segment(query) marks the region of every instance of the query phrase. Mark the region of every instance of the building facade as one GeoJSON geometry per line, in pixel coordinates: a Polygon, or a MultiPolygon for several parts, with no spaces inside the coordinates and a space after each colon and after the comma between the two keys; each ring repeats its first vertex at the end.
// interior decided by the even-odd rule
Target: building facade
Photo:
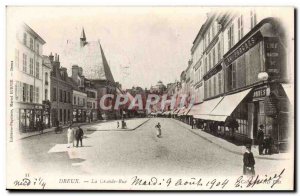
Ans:
{"type": "MultiPolygon", "coordinates": [[[[88,41],[85,32],[83,28],[80,38],[76,41],[68,40],[65,45],[63,49],[63,64],[67,66],[71,70],[73,65],[78,65],[82,67],[85,71],[85,77],[92,82],[97,91],[97,108],[98,112],[97,115],[99,119],[115,119],[119,115],[119,111],[115,111],[113,108],[109,110],[105,110],[100,107],[100,102],[99,102],[104,95],[109,94],[117,95],[117,90],[115,81],[106,58],[102,47],[99,41],[88,41]]],[[[108,98],[107,102],[111,103],[115,101],[113,98],[108,98]]]]}
{"type": "MultiPolygon", "coordinates": [[[[291,102],[286,93],[290,79],[287,67],[286,41],[285,34],[280,24],[276,18],[270,18],[262,16],[258,16],[254,10],[249,8],[248,10],[242,13],[237,12],[223,13],[211,13],[201,28],[193,43],[191,51],[194,80],[192,91],[196,98],[194,105],[188,114],[201,122],[202,128],[213,132],[217,132],[225,137],[227,136],[243,143],[252,143],[256,144],[257,133],[259,125],[264,125],[266,137],[272,138],[277,151],[286,150],[289,139],[289,130],[291,130],[291,102]],[[236,121],[238,126],[233,128],[230,125],[232,121],[236,121]]],[[[192,77],[187,75],[190,69],[190,64],[185,72],[186,76],[183,85],[192,88],[187,84],[192,77]]]]}
{"type": "Polygon", "coordinates": [[[10,53],[14,55],[14,70],[13,74],[14,82],[14,102],[15,106],[14,113],[14,121],[19,123],[14,123],[14,128],[18,133],[36,131],[43,129],[44,126],[42,122],[47,122],[44,117],[43,106],[44,108],[43,102],[45,97],[43,95],[44,84],[43,69],[43,59],[42,55],[43,51],[43,46],[46,42],[32,29],[26,24],[22,24],[16,28],[15,36],[14,36],[12,41],[11,39],[14,51],[10,53]]]}
{"type": "Polygon", "coordinates": [[[52,126],[62,125],[66,125],[71,123],[73,118],[72,113],[72,103],[73,91],[72,93],[73,86],[72,82],[69,78],[68,76],[67,69],[66,68],[61,66],[60,64],[59,55],[55,54],[55,58],[51,53],[49,57],[48,57],[50,62],[52,66],[52,69],[50,77],[51,89],[51,94],[50,98],[51,102],[51,118],[52,126]]]}

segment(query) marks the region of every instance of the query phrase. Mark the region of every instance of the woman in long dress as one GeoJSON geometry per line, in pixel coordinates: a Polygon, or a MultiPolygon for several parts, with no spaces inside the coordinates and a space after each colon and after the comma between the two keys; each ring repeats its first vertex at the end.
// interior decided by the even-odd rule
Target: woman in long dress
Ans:
{"type": "Polygon", "coordinates": [[[68,146],[69,149],[72,142],[73,146],[74,148],[74,131],[71,126],[72,125],[70,125],[67,132],[68,146]]]}

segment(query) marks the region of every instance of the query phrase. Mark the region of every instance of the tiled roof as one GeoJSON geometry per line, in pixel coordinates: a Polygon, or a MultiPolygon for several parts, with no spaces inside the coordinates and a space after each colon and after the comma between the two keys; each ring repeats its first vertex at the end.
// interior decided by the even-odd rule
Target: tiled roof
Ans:
{"type": "Polygon", "coordinates": [[[109,66],[100,43],[99,41],[93,42],[87,42],[82,48],[80,45],[79,39],[77,43],[68,41],[63,49],[63,53],[61,55],[61,64],[67,67],[70,72],[72,71],[72,65],[77,65],[83,68],[83,73],[86,78],[92,80],[106,80],[110,81],[114,83],[115,82],[109,66]]]}

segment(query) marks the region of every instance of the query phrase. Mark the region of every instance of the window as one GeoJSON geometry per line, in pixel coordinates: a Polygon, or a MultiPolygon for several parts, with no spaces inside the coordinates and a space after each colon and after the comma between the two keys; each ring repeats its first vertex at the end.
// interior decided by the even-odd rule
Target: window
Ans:
{"type": "Polygon", "coordinates": [[[67,92],[67,99],[68,101],[66,102],[71,103],[71,101],[70,92],[67,92]]]}
{"type": "Polygon", "coordinates": [[[214,81],[213,88],[213,92],[214,96],[217,95],[217,88],[216,90],[217,86],[217,77],[215,76],[213,77],[214,81]]]}
{"type": "Polygon", "coordinates": [[[77,99],[77,104],[80,105],[80,100],[78,96],[77,99]]]}
{"type": "Polygon", "coordinates": [[[33,92],[34,94],[33,90],[33,87],[34,86],[30,85],[30,103],[34,102],[33,101],[33,92]]]}
{"type": "Polygon", "coordinates": [[[211,85],[212,87],[211,83],[211,79],[209,79],[208,83],[209,81],[208,90],[208,97],[211,97],[211,92],[212,94],[211,89],[211,85]]]}
{"type": "Polygon", "coordinates": [[[207,92],[208,87],[207,89],[208,82],[205,82],[204,87],[204,98],[206,99],[208,96],[208,90],[207,92]]]}
{"type": "Polygon", "coordinates": [[[236,87],[236,65],[235,61],[232,65],[232,89],[235,89],[236,87]]]}
{"type": "Polygon", "coordinates": [[[213,21],[212,26],[212,36],[214,39],[215,33],[215,23],[213,21]]]}
{"type": "Polygon", "coordinates": [[[62,122],[62,109],[60,109],[60,122],[62,122]]]}
{"type": "Polygon", "coordinates": [[[222,78],[220,77],[222,77],[221,73],[218,73],[218,85],[219,93],[222,93],[222,78]]]}
{"type": "Polygon", "coordinates": [[[46,72],[45,75],[45,83],[47,86],[48,82],[48,72],[46,72]]]}
{"type": "Polygon", "coordinates": [[[33,74],[33,60],[34,59],[30,58],[30,67],[29,68],[30,72],[29,72],[32,76],[33,74]]]}
{"type": "Polygon", "coordinates": [[[36,78],[39,78],[39,62],[36,62],[36,78]]]}
{"type": "Polygon", "coordinates": [[[241,15],[238,19],[238,40],[242,39],[243,35],[243,16],[241,15]]]}
{"type": "Polygon", "coordinates": [[[208,65],[207,56],[205,59],[205,73],[207,73],[208,69],[208,65]]]}
{"type": "Polygon", "coordinates": [[[36,103],[39,103],[39,87],[36,87],[36,103]]]}
{"type": "Polygon", "coordinates": [[[251,25],[251,30],[257,23],[256,15],[255,11],[250,11],[251,25]]]}
{"type": "Polygon", "coordinates": [[[221,49],[220,42],[218,42],[217,49],[218,53],[217,56],[218,54],[217,58],[217,62],[219,62],[221,59],[221,49]]]}
{"type": "Polygon", "coordinates": [[[59,100],[60,102],[64,102],[63,101],[62,89],[59,89],[59,98],[60,96],[59,100]]]}
{"type": "Polygon", "coordinates": [[[39,54],[39,44],[37,42],[36,49],[37,54],[39,54]]]}
{"type": "Polygon", "coordinates": [[[33,49],[33,40],[34,39],[30,38],[30,49],[34,50],[33,49]]]}
{"type": "Polygon", "coordinates": [[[19,92],[20,82],[16,81],[15,84],[15,100],[19,100],[19,92]]]}
{"type": "Polygon", "coordinates": [[[53,101],[55,101],[57,100],[57,90],[54,86],[53,91],[53,99],[52,97],[53,101]]]}
{"type": "Polygon", "coordinates": [[[209,46],[210,42],[210,32],[209,30],[207,35],[208,39],[208,43],[207,43],[209,46]]]}
{"type": "Polygon", "coordinates": [[[212,66],[210,65],[212,65],[211,58],[211,53],[209,53],[209,58],[208,62],[209,66],[208,67],[208,72],[210,70],[212,66]]]}
{"type": "Polygon", "coordinates": [[[70,121],[70,110],[68,108],[68,121],[70,121]]]}
{"type": "Polygon", "coordinates": [[[229,27],[228,32],[228,44],[229,50],[234,44],[234,25],[233,24],[229,27]]]}
{"type": "Polygon", "coordinates": [[[85,106],[85,99],[83,97],[83,106],[85,106]]]}
{"type": "Polygon", "coordinates": [[[27,70],[27,55],[23,53],[23,71],[26,72],[27,70]]]}
{"type": "Polygon", "coordinates": [[[27,43],[27,35],[24,31],[23,38],[23,43],[26,47],[27,43]]]}
{"type": "Polygon", "coordinates": [[[66,91],[64,91],[64,103],[67,103],[67,98],[66,91]]]}
{"type": "Polygon", "coordinates": [[[212,55],[212,66],[213,68],[216,63],[215,60],[216,57],[215,52],[215,48],[213,48],[212,55]]]}
{"type": "Polygon", "coordinates": [[[75,99],[73,101],[75,106],[76,104],[76,98],[75,95],[73,99],[75,99]]]}
{"type": "Polygon", "coordinates": [[[45,89],[45,100],[48,100],[48,89],[45,89]]]}
{"type": "Polygon", "coordinates": [[[19,67],[19,50],[17,49],[15,49],[15,66],[18,67],[19,67]]]}
{"type": "Polygon", "coordinates": [[[22,93],[23,102],[26,102],[27,100],[27,85],[28,84],[24,83],[23,82],[22,93]]]}

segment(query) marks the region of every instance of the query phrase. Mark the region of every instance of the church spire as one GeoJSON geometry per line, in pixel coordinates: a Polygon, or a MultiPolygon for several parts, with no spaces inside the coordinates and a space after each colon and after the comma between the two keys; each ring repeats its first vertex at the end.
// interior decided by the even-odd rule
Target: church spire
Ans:
{"type": "Polygon", "coordinates": [[[83,47],[86,43],[86,37],[85,33],[84,28],[82,28],[82,32],[80,38],[80,45],[83,47]]]}

